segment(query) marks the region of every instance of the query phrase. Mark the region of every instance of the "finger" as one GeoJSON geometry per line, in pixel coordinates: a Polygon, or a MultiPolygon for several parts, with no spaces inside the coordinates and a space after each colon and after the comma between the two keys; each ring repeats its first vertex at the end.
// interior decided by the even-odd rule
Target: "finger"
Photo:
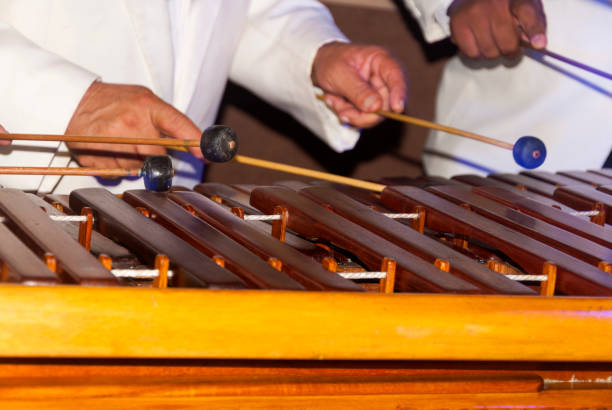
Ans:
{"type": "MultiPolygon", "coordinates": [[[[173,107],[158,99],[158,103],[151,106],[151,117],[153,124],[161,133],[173,138],[184,139],[189,139],[200,140],[201,136],[201,131],[188,117],[173,107]]],[[[193,147],[189,149],[197,158],[204,158],[199,148],[193,147]]]]}
{"type": "Polygon", "coordinates": [[[470,58],[480,58],[480,53],[476,39],[470,27],[461,21],[451,20],[451,38],[463,54],[470,58]]]}
{"type": "Polygon", "coordinates": [[[383,98],[383,109],[387,110],[390,106],[393,111],[400,112],[404,111],[407,92],[407,82],[403,71],[399,64],[392,58],[388,55],[384,54],[375,59],[373,63],[373,71],[380,74],[372,78],[372,84],[383,98]]]}
{"type": "Polygon", "coordinates": [[[376,91],[352,66],[346,64],[343,73],[336,80],[335,93],[343,97],[350,102],[359,110],[363,112],[373,112],[381,108],[383,104],[381,96],[376,91]]]}
{"type": "Polygon", "coordinates": [[[494,59],[499,57],[501,53],[493,37],[491,26],[488,18],[482,18],[480,19],[475,19],[472,23],[472,31],[475,37],[481,55],[488,59],[494,59]]]}
{"type": "Polygon", "coordinates": [[[516,26],[514,19],[507,8],[503,4],[505,3],[500,3],[501,5],[496,8],[492,17],[491,29],[495,43],[502,54],[506,56],[516,55],[519,51],[519,30],[516,26]]]}
{"type": "Polygon", "coordinates": [[[376,114],[369,113],[365,113],[361,112],[354,108],[349,108],[339,112],[338,114],[342,121],[344,123],[352,125],[358,128],[368,128],[380,123],[383,119],[382,117],[376,114]]]}
{"type": "Polygon", "coordinates": [[[542,5],[539,0],[514,0],[511,5],[511,13],[517,20],[522,30],[529,40],[530,45],[537,49],[541,49],[545,48],[547,44],[546,29],[546,19],[542,5]]]}
{"type": "MultiPolygon", "coordinates": [[[[0,145],[9,145],[11,144],[11,140],[1,139],[0,140],[0,145]]],[[[8,133],[5,128],[0,125],[0,133],[4,134],[8,133]]]]}

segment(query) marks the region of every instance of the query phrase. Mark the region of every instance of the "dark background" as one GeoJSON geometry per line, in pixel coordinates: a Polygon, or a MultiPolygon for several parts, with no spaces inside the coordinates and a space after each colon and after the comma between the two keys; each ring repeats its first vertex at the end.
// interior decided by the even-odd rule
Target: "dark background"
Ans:
{"type": "MultiPolygon", "coordinates": [[[[364,131],[356,149],[340,154],[336,153],[293,119],[279,110],[267,104],[240,87],[230,84],[226,91],[218,122],[233,127],[240,137],[240,154],[365,179],[374,179],[384,176],[417,176],[422,174],[421,157],[427,130],[387,120],[371,130],[364,131]]],[[[330,5],[330,9],[339,27],[353,42],[379,44],[389,49],[406,67],[410,83],[407,113],[425,119],[433,120],[435,97],[443,66],[447,58],[455,52],[454,47],[448,42],[427,45],[422,39],[417,25],[401,7],[376,8],[341,5],[330,5]]],[[[205,181],[250,184],[265,184],[299,177],[234,163],[210,165],[205,174],[205,181]]]]}

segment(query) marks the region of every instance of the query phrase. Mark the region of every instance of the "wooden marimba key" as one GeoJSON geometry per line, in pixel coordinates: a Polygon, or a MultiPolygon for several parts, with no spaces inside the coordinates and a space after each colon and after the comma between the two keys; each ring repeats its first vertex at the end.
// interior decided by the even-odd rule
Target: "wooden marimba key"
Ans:
{"type": "MultiPolygon", "coordinates": [[[[610,384],[585,380],[605,380],[612,374],[612,358],[606,333],[610,327],[612,230],[569,212],[578,206],[572,201],[559,202],[558,189],[586,189],[611,196],[605,185],[580,182],[559,187],[537,178],[537,192],[529,184],[510,184],[498,176],[385,180],[404,184],[388,186],[381,194],[349,187],[286,182],[274,187],[201,184],[193,190],[174,188],[168,194],[141,190],[126,192],[119,198],[103,189],[77,189],[69,198],[50,196],[54,209],[40,199],[15,190],[0,190],[0,235],[7,243],[0,248],[4,286],[0,301],[10,312],[48,311],[55,304],[70,307],[54,320],[69,324],[78,333],[62,332],[60,325],[34,326],[31,318],[23,323],[1,314],[0,346],[9,340],[20,340],[4,351],[21,357],[81,357],[79,366],[62,369],[63,374],[83,374],[83,366],[100,366],[99,357],[115,357],[114,370],[133,375],[144,370],[134,368],[134,361],[190,358],[231,360],[219,368],[200,362],[167,369],[163,361],[155,364],[169,374],[185,376],[204,372],[210,376],[190,380],[190,393],[210,401],[223,391],[223,395],[249,394],[282,398],[296,404],[286,395],[293,391],[310,398],[338,390],[365,398],[392,400],[394,405],[425,402],[423,394],[456,399],[462,394],[461,404],[567,405],[574,393],[548,380],[560,380],[570,386],[570,377],[585,379],[578,400],[583,404],[602,405],[609,398],[610,384]],[[83,208],[91,208],[93,220],[91,252],[84,249],[75,238],[79,236],[78,222],[57,222],[50,218],[64,214],[78,215],[83,208]],[[143,268],[161,273],[160,254],[168,255],[171,272],[166,289],[146,289],[153,286],[150,280],[138,276],[143,268]],[[381,274],[393,277],[389,262],[395,262],[395,295],[378,293],[385,288],[377,279],[347,280],[346,274],[381,274]],[[237,374],[256,374],[265,358],[268,384],[253,387],[261,375],[238,380],[237,374]],[[56,262],[56,274],[43,262],[52,253],[56,262]],[[132,280],[109,266],[133,270],[132,280]],[[415,385],[415,378],[426,377],[427,383],[415,385]],[[39,296],[29,297],[22,284],[39,296]],[[409,212],[411,219],[393,219],[409,212]],[[316,385],[307,384],[305,377],[313,377],[316,385]],[[271,221],[251,221],[251,215],[271,221]],[[73,334],[91,334],[86,340],[73,334]],[[589,349],[581,348],[587,338],[589,349]]],[[[114,395],[109,386],[131,385],[128,379],[106,380],[104,375],[79,381],[88,386],[97,377],[103,378],[90,392],[107,397],[114,395]]],[[[158,387],[163,394],[151,393],[156,403],[167,402],[169,393],[183,397],[175,385],[158,387]]],[[[23,364],[12,359],[10,373],[23,364]]],[[[16,383],[37,383],[29,376],[16,383]]],[[[39,366],[35,377],[46,379],[39,366]]],[[[160,275],[154,285],[164,287],[160,275]]],[[[0,379],[5,369],[0,359],[0,379]]]]}

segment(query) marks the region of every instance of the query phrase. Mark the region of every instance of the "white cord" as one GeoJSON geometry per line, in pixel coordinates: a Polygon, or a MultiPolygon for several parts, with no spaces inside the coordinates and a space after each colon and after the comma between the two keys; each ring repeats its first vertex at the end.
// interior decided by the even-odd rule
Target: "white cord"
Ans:
{"type": "Polygon", "coordinates": [[[381,279],[386,278],[387,274],[386,272],[342,272],[338,274],[344,278],[349,279],[355,280],[362,279],[381,279]]]}
{"type": "MultiPolygon", "coordinates": [[[[156,279],[159,275],[159,269],[112,269],[111,272],[113,275],[119,278],[149,279],[156,279]]],[[[173,271],[169,270],[167,274],[168,278],[173,277],[173,271]]]]}

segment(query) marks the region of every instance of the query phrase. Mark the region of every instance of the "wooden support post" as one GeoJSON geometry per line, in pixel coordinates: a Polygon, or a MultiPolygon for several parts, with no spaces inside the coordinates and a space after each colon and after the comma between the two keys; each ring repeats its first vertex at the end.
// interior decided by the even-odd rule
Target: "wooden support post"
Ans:
{"type": "Polygon", "coordinates": [[[135,209],[143,215],[148,218],[150,218],[150,213],[148,209],[143,207],[136,207],[135,209]]]}
{"type": "Polygon", "coordinates": [[[612,263],[604,261],[600,261],[598,265],[598,268],[603,271],[607,273],[611,273],[612,275],[612,263]]]}
{"type": "Polygon", "coordinates": [[[272,225],[271,235],[276,238],[283,242],[285,241],[285,237],[286,233],[288,218],[288,211],[286,207],[280,206],[275,206],[273,210],[273,214],[282,216],[279,220],[275,220],[272,225]]]}
{"type": "Polygon", "coordinates": [[[324,257],[322,260],[322,266],[327,270],[333,273],[337,273],[337,261],[331,257],[324,257]]]}
{"type": "Polygon", "coordinates": [[[154,288],[167,288],[168,280],[169,259],[166,255],[158,254],[155,259],[154,266],[159,272],[153,283],[154,288]]]}
{"type": "Polygon", "coordinates": [[[593,222],[599,225],[603,226],[605,225],[606,217],[606,212],[605,208],[602,203],[598,202],[596,202],[593,210],[598,211],[598,214],[590,217],[591,222],[593,222]]]}
{"type": "Polygon", "coordinates": [[[87,219],[79,224],[79,243],[89,252],[91,248],[91,242],[93,222],[93,212],[91,208],[87,207],[83,207],[81,212],[81,216],[85,216],[87,219]]]}
{"type": "Polygon", "coordinates": [[[112,261],[111,257],[105,254],[101,254],[97,257],[100,262],[107,270],[111,270],[112,268],[112,261]]]}
{"type": "Polygon", "coordinates": [[[381,266],[381,271],[386,272],[386,277],[380,280],[380,293],[394,293],[395,277],[396,267],[396,263],[395,259],[384,257],[381,266]]]}
{"type": "Polygon", "coordinates": [[[426,211],[424,207],[422,206],[416,206],[413,211],[413,212],[418,214],[418,217],[412,220],[411,223],[411,227],[421,233],[424,233],[425,222],[426,216],[426,211]]]}
{"type": "Polygon", "coordinates": [[[196,214],[194,209],[191,205],[187,204],[183,205],[183,207],[186,211],[187,211],[193,215],[195,215],[196,214]]]}
{"type": "Polygon", "coordinates": [[[232,213],[238,217],[244,220],[245,218],[245,213],[243,208],[239,207],[232,207],[231,210],[232,213]]]}
{"type": "Polygon", "coordinates": [[[434,265],[441,270],[446,272],[450,272],[450,263],[449,261],[437,258],[436,259],[434,262],[434,265]]]}
{"type": "Polygon", "coordinates": [[[272,257],[269,257],[267,261],[270,266],[279,271],[282,271],[282,261],[276,258],[272,257]]]}
{"type": "Polygon", "coordinates": [[[52,272],[57,273],[57,260],[55,256],[51,253],[48,252],[44,254],[43,259],[44,262],[47,266],[52,272]]]}
{"type": "Polygon", "coordinates": [[[0,282],[5,282],[8,280],[9,274],[9,266],[4,262],[0,261],[0,282]]]}
{"type": "Polygon", "coordinates": [[[548,280],[541,282],[540,293],[541,296],[554,296],[556,282],[557,268],[555,264],[551,262],[545,262],[542,270],[542,274],[547,276],[548,280]]]}
{"type": "Polygon", "coordinates": [[[222,268],[225,268],[225,260],[222,256],[216,255],[212,257],[212,259],[216,264],[222,268]]]}

